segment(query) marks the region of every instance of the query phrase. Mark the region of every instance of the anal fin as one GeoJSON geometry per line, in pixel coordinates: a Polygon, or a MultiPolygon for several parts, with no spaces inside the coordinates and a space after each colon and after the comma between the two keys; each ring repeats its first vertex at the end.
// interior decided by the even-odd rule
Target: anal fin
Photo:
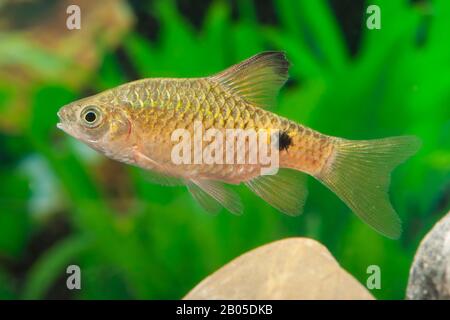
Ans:
{"type": "Polygon", "coordinates": [[[255,178],[245,183],[252,191],[275,208],[286,214],[294,216],[301,214],[307,195],[307,190],[305,186],[306,174],[290,169],[280,169],[276,175],[263,175],[255,178]]]}

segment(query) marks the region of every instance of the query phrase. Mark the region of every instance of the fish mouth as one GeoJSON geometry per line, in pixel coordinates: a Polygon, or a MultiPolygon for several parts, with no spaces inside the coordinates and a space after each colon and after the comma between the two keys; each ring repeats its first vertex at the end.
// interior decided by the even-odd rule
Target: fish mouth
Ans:
{"type": "Polygon", "coordinates": [[[58,119],[59,117],[59,121],[56,125],[57,128],[65,132],[67,132],[66,127],[63,122],[64,121],[63,117],[63,113],[61,108],[57,113],[58,119]]]}
{"type": "Polygon", "coordinates": [[[57,112],[58,119],[59,117],[59,122],[57,122],[56,127],[64,132],[69,135],[74,137],[78,139],[80,139],[79,135],[78,135],[70,124],[69,120],[68,122],[68,117],[67,110],[64,109],[64,107],[57,112]]]}
{"type": "Polygon", "coordinates": [[[56,125],[56,127],[66,133],[75,137],[76,137],[76,136],[65,123],[61,122],[58,122],[56,125]]]}
{"type": "Polygon", "coordinates": [[[60,109],[57,113],[58,119],[59,117],[60,122],[57,123],[56,126],[58,129],[64,130],[62,121],[62,113],[60,109]]]}

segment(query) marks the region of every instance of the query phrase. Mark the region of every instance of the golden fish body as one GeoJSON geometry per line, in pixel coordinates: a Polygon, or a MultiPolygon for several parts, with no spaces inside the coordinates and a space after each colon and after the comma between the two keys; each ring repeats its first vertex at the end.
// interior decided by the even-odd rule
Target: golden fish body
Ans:
{"type": "Polygon", "coordinates": [[[106,91],[97,95],[77,101],[62,108],[58,114],[61,120],[58,127],[102,153],[116,160],[141,167],[159,175],[160,180],[177,178],[182,181],[200,204],[209,211],[217,203],[238,214],[243,209],[238,196],[223,186],[222,182],[232,184],[244,183],[259,196],[280,211],[290,214],[299,214],[307,193],[301,182],[302,172],[313,176],[333,191],[360,217],[379,232],[394,238],[399,236],[401,229],[398,217],[387,199],[390,171],[418,149],[417,138],[407,136],[373,140],[353,141],[322,134],[268,111],[265,107],[273,105],[276,94],[287,78],[288,63],[282,52],[266,52],[252,57],[213,76],[201,78],[174,79],[162,78],[138,80],[106,91]],[[230,132],[265,132],[278,134],[268,137],[256,135],[255,141],[245,135],[243,144],[235,144],[232,154],[232,161],[202,161],[205,150],[212,150],[216,160],[224,157],[229,146],[223,144],[216,148],[218,139],[204,136],[211,129],[224,138],[230,132]],[[276,149],[271,149],[271,155],[276,154],[277,164],[280,169],[276,174],[265,175],[261,173],[264,166],[261,162],[250,162],[251,153],[249,145],[265,146],[268,150],[276,138],[276,149]],[[174,139],[174,134],[179,129],[190,138],[189,161],[181,163],[174,161],[174,151],[184,136],[174,139]],[[200,123],[200,139],[195,138],[200,123]],[[236,161],[240,154],[246,161],[236,161]]]}
{"type": "MultiPolygon", "coordinates": [[[[260,130],[276,130],[287,133],[292,140],[292,145],[280,151],[280,167],[297,169],[311,174],[318,173],[333,150],[333,139],[247,102],[241,97],[232,95],[217,82],[207,78],[197,79],[145,79],[124,85],[105,93],[99,98],[99,102],[111,105],[122,105],[130,124],[129,133],[117,148],[123,151],[115,159],[137,165],[145,169],[166,171],[183,178],[196,178],[220,180],[230,183],[238,183],[250,180],[260,174],[261,164],[205,164],[207,163],[178,165],[171,162],[171,151],[177,142],[171,140],[171,135],[174,130],[182,128],[194,135],[194,124],[201,121],[204,132],[212,127],[223,132],[227,129],[260,130]],[[137,151],[152,159],[153,161],[134,155],[137,151]],[[125,152],[130,145],[134,147],[125,152]]],[[[236,148],[235,153],[244,152],[248,158],[248,149],[243,151],[236,148]]],[[[208,142],[203,142],[203,148],[207,148],[208,142]]]]}

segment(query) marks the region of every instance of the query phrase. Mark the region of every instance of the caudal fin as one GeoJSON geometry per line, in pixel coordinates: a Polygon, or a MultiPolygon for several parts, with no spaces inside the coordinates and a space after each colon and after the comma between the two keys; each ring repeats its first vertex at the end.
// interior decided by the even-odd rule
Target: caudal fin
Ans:
{"type": "Polygon", "coordinates": [[[318,179],[341,198],[352,210],[359,217],[380,233],[390,238],[398,238],[402,230],[400,220],[389,200],[388,192],[391,171],[398,165],[417,152],[420,146],[420,140],[413,136],[400,136],[382,139],[354,141],[350,140],[337,140],[335,153],[331,156],[324,168],[316,177],[318,179]]]}

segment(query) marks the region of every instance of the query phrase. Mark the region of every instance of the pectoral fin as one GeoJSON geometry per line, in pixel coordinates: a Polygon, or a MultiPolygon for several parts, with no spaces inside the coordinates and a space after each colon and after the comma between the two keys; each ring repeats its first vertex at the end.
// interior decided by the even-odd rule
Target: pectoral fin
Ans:
{"type": "Polygon", "coordinates": [[[166,186],[179,186],[187,184],[185,180],[177,177],[175,177],[170,174],[170,170],[163,165],[158,163],[149,157],[137,150],[135,150],[134,156],[137,161],[142,164],[146,164],[146,167],[154,169],[152,170],[146,170],[144,176],[152,183],[158,184],[166,186]]]}
{"type": "Polygon", "coordinates": [[[148,181],[154,184],[158,184],[164,186],[182,186],[186,184],[186,182],[182,179],[172,176],[166,173],[162,173],[153,171],[145,171],[144,176],[148,181]]]}

